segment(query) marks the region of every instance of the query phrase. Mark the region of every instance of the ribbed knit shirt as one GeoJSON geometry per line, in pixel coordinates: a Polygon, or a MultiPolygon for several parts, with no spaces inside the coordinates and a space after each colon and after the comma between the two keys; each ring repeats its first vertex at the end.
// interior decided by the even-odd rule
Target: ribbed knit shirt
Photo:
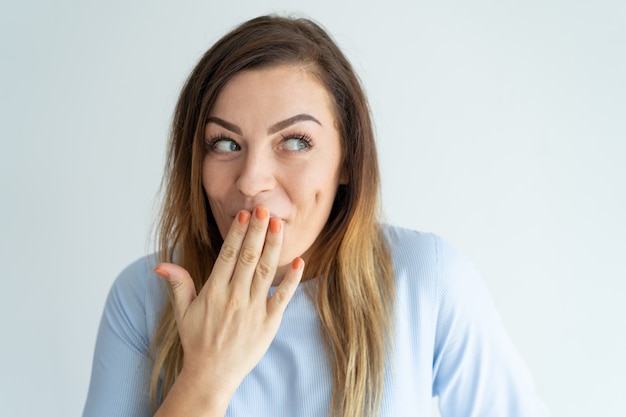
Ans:
{"type": "MultiPolygon", "coordinates": [[[[449,244],[437,236],[385,225],[385,232],[392,252],[396,289],[392,348],[387,354],[381,417],[431,417],[432,397],[438,396],[440,414],[444,417],[540,417],[549,415],[534,388],[528,371],[507,334],[485,286],[471,264],[449,244]]],[[[97,338],[90,386],[83,417],[117,416],[150,417],[149,394],[149,378],[153,363],[148,349],[165,302],[169,302],[165,284],[153,271],[156,262],[153,255],[138,260],[125,269],[116,280],[107,299],[97,338]]],[[[310,293],[315,279],[300,284],[284,314],[278,333],[260,362],[242,382],[229,404],[226,417],[329,417],[332,389],[332,373],[323,343],[320,324],[310,293]]]]}

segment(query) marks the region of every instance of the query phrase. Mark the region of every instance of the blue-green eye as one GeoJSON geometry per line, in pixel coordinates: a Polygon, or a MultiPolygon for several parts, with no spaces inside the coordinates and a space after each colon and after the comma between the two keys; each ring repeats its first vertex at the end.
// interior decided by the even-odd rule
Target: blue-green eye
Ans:
{"type": "Polygon", "coordinates": [[[294,152],[301,151],[305,150],[311,147],[311,142],[309,138],[305,135],[297,135],[293,136],[285,136],[283,139],[283,146],[285,150],[294,152]]]}
{"type": "Polygon", "coordinates": [[[240,150],[242,148],[238,144],[231,139],[227,138],[217,138],[213,140],[208,144],[208,148],[219,153],[228,153],[240,150]]]}

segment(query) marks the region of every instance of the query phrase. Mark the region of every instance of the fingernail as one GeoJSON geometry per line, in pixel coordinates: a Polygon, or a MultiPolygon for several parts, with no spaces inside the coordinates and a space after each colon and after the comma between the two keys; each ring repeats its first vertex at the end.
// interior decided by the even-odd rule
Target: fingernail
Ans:
{"type": "Polygon", "coordinates": [[[158,268],[155,268],[153,271],[157,274],[167,279],[167,278],[171,277],[170,276],[168,272],[158,268]]]}
{"type": "Polygon", "coordinates": [[[257,219],[261,220],[265,219],[269,215],[269,211],[267,208],[260,206],[255,208],[255,215],[257,219]]]}
{"type": "Polygon", "coordinates": [[[303,268],[304,264],[304,261],[299,256],[292,261],[292,267],[294,270],[298,270],[303,268]]]}
{"type": "Polygon", "coordinates": [[[248,222],[250,215],[247,211],[243,211],[243,210],[238,212],[238,222],[241,224],[245,224],[248,222]]]}
{"type": "Polygon", "coordinates": [[[269,222],[269,228],[271,232],[275,234],[279,232],[280,231],[282,222],[281,221],[279,218],[271,218],[269,222]]]}

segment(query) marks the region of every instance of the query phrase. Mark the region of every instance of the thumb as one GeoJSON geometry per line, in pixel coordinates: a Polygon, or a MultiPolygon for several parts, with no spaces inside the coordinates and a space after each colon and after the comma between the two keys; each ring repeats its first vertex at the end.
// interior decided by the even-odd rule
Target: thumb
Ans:
{"type": "Polygon", "coordinates": [[[191,303],[197,296],[193,281],[186,269],[177,265],[169,263],[160,263],[153,271],[166,279],[170,286],[173,296],[172,300],[176,322],[179,323],[191,303]]]}

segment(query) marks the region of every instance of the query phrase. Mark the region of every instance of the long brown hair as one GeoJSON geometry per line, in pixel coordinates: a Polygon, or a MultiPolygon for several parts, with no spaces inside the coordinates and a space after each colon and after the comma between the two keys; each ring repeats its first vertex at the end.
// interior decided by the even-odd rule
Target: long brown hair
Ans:
{"type": "MultiPolygon", "coordinates": [[[[174,114],[164,183],[165,193],[158,238],[161,260],[179,263],[190,272],[198,292],[204,284],[223,242],[208,204],[202,185],[201,174],[204,155],[204,125],[219,93],[229,80],[240,71],[284,64],[302,66],[321,81],[333,99],[336,123],[342,142],[344,168],[348,178],[347,184],[340,185],[327,223],[313,245],[304,278],[316,278],[315,300],[333,376],[332,416],[352,417],[376,414],[382,398],[386,354],[389,344],[394,295],[393,273],[389,251],[378,222],[379,172],[373,132],[367,101],[359,81],[345,56],[322,28],[311,20],[264,16],[246,22],[223,37],[200,59],[183,88],[174,114]]],[[[151,396],[156,403],[167,394],[182,366],[183,353],[171,306],[167,304],[164,309],[153,343],[155,354],[151,385],[151,396]]]]}

